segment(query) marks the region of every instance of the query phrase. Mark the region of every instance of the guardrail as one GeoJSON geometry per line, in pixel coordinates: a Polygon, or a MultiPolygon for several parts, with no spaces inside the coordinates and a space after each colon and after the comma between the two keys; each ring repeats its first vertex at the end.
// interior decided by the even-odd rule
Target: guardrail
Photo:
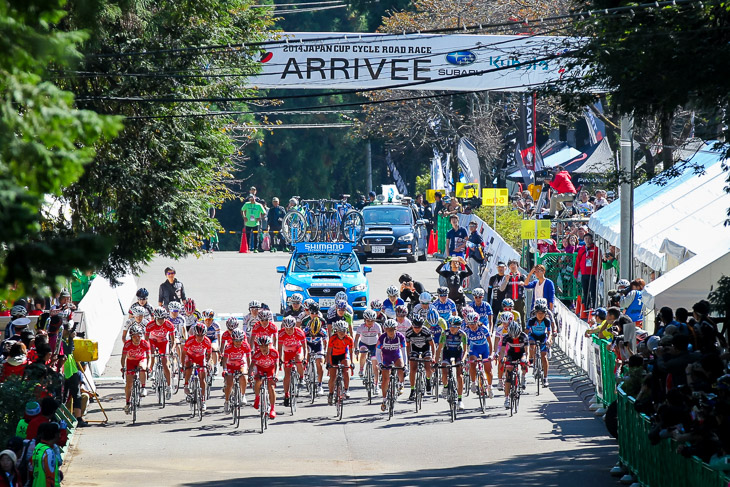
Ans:
{"type": "Polygon", "coordinates": [[[601,381],[600,379],[601,391],[597,391],[596,398],[606,407],[617,399],[616,393],[617,383],[615,370],[616,366],[616,356],[610,348],[611,343],[607,340],[598,338],[594,336],[592,341],[598,349],[599,355],[601,381]]]}
{"type": "Polygon", "coordinates": [[[619,456],[622,462],[638,479],[643,486],[650,487],[682,486],[727,487],[730,483],[730,478],[722,472],[711,468],[697,457],[686,458],[677,453],[677,442],[673,439],[663,439],[656,445],[652,445],[648,436],[652,424],[646,415],[638,413],[634,407],[635,400],[619,388],[617,393],[618,409],[619,456]]]}

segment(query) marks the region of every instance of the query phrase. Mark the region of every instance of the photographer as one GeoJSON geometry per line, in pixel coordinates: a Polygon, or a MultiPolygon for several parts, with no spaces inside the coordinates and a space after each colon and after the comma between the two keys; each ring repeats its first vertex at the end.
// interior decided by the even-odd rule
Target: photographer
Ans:
{"type": "Polygon", "coordinates": [[[420,282],[414,281],[412,277],[409,274],[405,273],[399,277],[400,289],[400,298],[409,305],[409,309],[411,309],[418,304],[420,294],[424,292],[424,287],[420,282]]]}
{"type": "Polygon", "coordinates": [[[644,281],[641,279],[636,279],[630,283],[630,286],[620,291],[623,297],[620,297],[619,306],[630,319],[635,323],[637,327],[641,328],[643,324],[643,305],[642,292],[644,285],[644,281]]]}
{"type": "Polygon", "coordinates": [[[563,166],[556,166],[554,170],[553,177],[549,184],[556,194],[553,195],[550,199],[550,209],[549,216],[553,219],[556,215],[558,210],[558,206],[565,201],[574,201],[576,194],[576,190],[572,182],[570,174],[565,170],[563,166]]]}
{"type": "Polygon", "coordinates": [[[465,303],[465,299],[462,288],[462,284],[465,279],[473,274],[472,270],[466,263],[463,257],[457,257],[455,258],[448,258],[437,267],[436,272],[441,276],[445,278],[449,292],[448,297],[454,301],[460,309],[465,303]],[[465,267],[465,271],[460,271],[460,264],[465,267]],[[448,263],[449,269],[443,269],[448,263]]]}

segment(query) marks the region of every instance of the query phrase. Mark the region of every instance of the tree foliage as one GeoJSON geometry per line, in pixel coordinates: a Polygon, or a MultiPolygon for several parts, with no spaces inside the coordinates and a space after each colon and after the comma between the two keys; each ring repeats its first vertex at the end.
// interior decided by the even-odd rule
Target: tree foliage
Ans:
{"type": "MultiPolygon", "coordinates": [[[[70,67],[81,57],[77,49],[86,36],[80,31],[61,32],[54,27],[64,18],[64,0],[0,2],[0,89],[0,224],[3,228],[0,255],[0,294],[7,295],[11,287],[15,293],[31,293],[36,286],[53,285],[59,276],[69,276],[72,269],[100,263],[104,260],[110,244],[106,236],[84,231],[73,233],[51,226],[45,217],[54,196],[60,195],[63,188],[75,182],[82,175],[84,168],[96,155],[94,145],[114,135],[120,127],[118,117],[99,116],[95,112],[74,109],[74,96],[49,80],[49,69],[56,67],[70,67]]],[[[60,213],[67,209],[59,204],[60,213]]]]}

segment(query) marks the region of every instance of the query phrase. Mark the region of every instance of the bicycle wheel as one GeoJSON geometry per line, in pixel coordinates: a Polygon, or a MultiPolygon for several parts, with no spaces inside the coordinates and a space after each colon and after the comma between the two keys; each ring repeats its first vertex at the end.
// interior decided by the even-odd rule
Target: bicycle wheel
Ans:
{"type": "Polygon", "coordinates": [[[340,376],[337,379],[335,391],[336,390],[335,402],[336,400],[336,415],[338,421],[342,419],[343,414],[344,398],[344,387],[343,380],[340,376]]]}
{"type": "Polygon", "coordinates": [[[482,413],[486,413],[486,388],[484,379],[480,370],[477,379],[477,384],[479,400],[482,413]]]}
{"type": "Polygon", "coordinates": [[[198,382],[198,387],[196,397],[197,395],[197,402],[196,406],[198,410],[198,415],[199,421],[202,421],[203,417],[203,407],[202,409],[203,401],[203,396],[201,388],[200,390],[200,385],[198,382]]]}
{"type": "Polygon", "coordinates": [[[264,380],[262,380],[261,385],[259,392],[260,396],[260,408],[261,426],[260,433],[263,434],[264,430],[267,429],[268,413],[268,391],[264,380]]]}
{"type": "Polygon", "coordinates": [[[213,381],[213,372],[212,370],[209,366],[207,371],[206,378],[206,400],[210,399],[210,397],[213,381]]]}
{"type": "Polygon", "coordinates": [[[197,399],[196,395],[197,387],[196,389],[197,380],[197,376],[193,376],[190,381],[189,388],[191,392],[189,397],[191,413],[191,417],[195,417],[197,412],[196,410],[197,406],[197,399]]]}
{"type": "Polygon", "coordinates": [[[340,225],[341,236],[347,241],[355,244],[359,243],[364,233],[364,220],[362,214],[355,210],[349,210],[344,216],[340,225]]]}
{"type": "Polygon", "coordinates": [[[465,390],[464,395],[468,397],[470,393],[471,385],[471,380],[469,372],[467,366],[463,367],[463,380],[464,388],[465,390]]]}
{"type": "Polygon", "coordinates": [[[281,233],[284,237],[288,244],[298,243],[304,241],[307,237],[308,225],[305,216],[297,210],[289,210],[286,214],[283,220],[281,233]]]}
{"type": "Polygon", "coordinates": [[[397,394],[397,387],[395,381],[392,371],[387,395],[388,407],[388,411],[389,415],[388,420],[390,420],[394,414],[395,398],[397,394]]]}
{"type": "Polygon", "coordinates": [[[180,382],[182,378],[182,375],[180,371],[181,367],[179,358],[176,352],[171,356],[171,365],[172,369],[171,374],[171,379],[172,395],[177,394],[180,388],[180,382]]]}
{"type": "Polygon", "coordinates": [[[433,367],[432,379],[432,390],[434,394],[436,402],[438,402],[439,398],[440,374],[439,370],[440,370],[438,366],[433,367]]]}
{"type": "Polygon", "coordinates": [[[452,373],[449,378],[448,383],[448,399],[450,410],[450,416],[451,422],[454,422],[456,418],[457,404],[456,381],[452,373]]]}
{"type": "Polygon", "coordinates": [[[519,373],[514,373],[512,383],[510,390],[510,417],[517,413],[518,409],[519,395],[519,389],[521,385],[519,377],[519,373]]]}
{"type": "Polygon", "coordinates": [[[140,390],[141,386],[139,380],[135,379],[132,392],[131,397],[130,407],[132,408],[133,424],[137,423],[136,422],[137,416],[137,411],[139,403],[139,399],[141,391],[140,390]]]}
{"type": "Polygon", "coordinates": [[[537,392],[536,395],[539,396],[540,392],[541,383],[542,375],[542,369],[541,356],[538,355],[535,359],[535,376],[537,392]]]}
{"type": "Polygon", "coordinates": [[[295,368],[292,368],[290,379],[289,390],[290,408],[292,416],[296,410],[297,394],[298,390],[297,385],[299,379],[298,374],[295,368]]]}
{"type": "Polygon", "coordinates": [[[415,406],[416,414],[421,409],[423,393],[425,386],[424,382],[425,380],[423,376],[423,370],[419,369],[417,372],[415,388],[415,406]]]}
{"type": "Polygon", "coordinates": [[[373,387],[374,386],[373,382],[372,365],[368,362],[365,370],[364,385],[366,389],[368,397],[368,403],[372,405],[373,387]]]}

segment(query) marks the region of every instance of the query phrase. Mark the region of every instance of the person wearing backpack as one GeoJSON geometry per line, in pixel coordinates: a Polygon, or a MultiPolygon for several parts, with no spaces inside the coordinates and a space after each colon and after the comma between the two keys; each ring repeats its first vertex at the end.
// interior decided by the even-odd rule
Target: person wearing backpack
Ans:
{"type": "Polygon", "coordinates": [[[467,288],[470,294],[474,289],[482,287],[481,280],[480,265],[485,264],[485,244],[483,238],[477,231],[478,224],[475,220],[468,223],[469,231],[469,235],[467,241],[468,257],[469,267],[474,271],[474,275],[469,278],[467,288]]]}

